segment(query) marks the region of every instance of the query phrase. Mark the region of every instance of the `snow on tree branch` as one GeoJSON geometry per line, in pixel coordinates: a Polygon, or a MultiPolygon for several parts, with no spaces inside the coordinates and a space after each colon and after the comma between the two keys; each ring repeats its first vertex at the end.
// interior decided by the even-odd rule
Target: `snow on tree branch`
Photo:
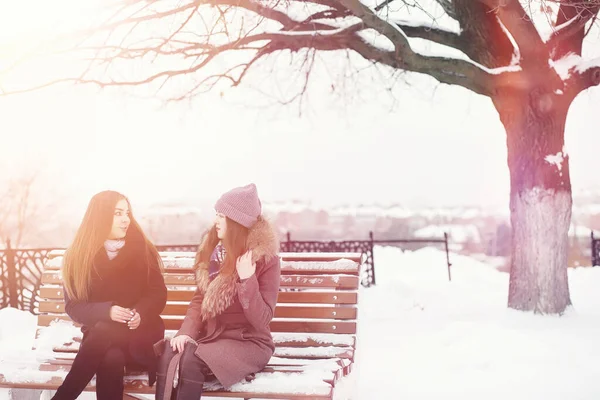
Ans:
{"type": "Polygon", "coordinates": [[[600,85],[600,58],[599,58],[585,62],[581,61],[572,68],[570,78],[566,81],[566,85],[572,93],[573,97],[589,88],[600,85]]]}
{"type": "Polygon", "coordinates": [[[521,62],[524,64],[536,64],[549,59],[549,53],[530,17],[518,0],[477,0],[488,6],[491,10],[497,14],[501,22],[513,38],[517,45],[521,56],[521,62]]]}
{"type": "Polygon", "coordinates": [[[573,99],[580,93],[591,87],[600,85],[600,58],[584,61],[582,57],[576,54],[570,53],[562,58],[551,63],[553,67],[565,82],[565,94],[573,99]]]}
{"type": "Polygon", "coordinates": [[[554,30],[547,43],[553,58],[559,59],[569,53],[573,53],[581,55],[583,40],[590,30],[586,30],[586,25],[597,18],[600,7],[600,1],[592,1],[582,2],[578,0],[562,0],[560,6],[556,19],[554,30]]]}
{"type": "Polygon", "coordinates": [[[414,23],[407,20],[394,20],[393,23],[401,29],[408,37],[425,39],[443,45],[465,52],[467,44],[464,38],[462,38],[460,34],[440,27],[436,27],[431,24],[414,23]]]}

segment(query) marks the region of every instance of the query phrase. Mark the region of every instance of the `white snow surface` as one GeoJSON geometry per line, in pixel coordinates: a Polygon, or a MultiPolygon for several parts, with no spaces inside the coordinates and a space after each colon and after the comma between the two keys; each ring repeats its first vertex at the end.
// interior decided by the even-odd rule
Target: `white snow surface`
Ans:
{"type": "Polygon", "coordinates": [[[559,172],[562,170],[563,160],[564,162],[564,157],[562,152],[559,152],[555,154],[550,154],[545,157],[545,161],[556,166],[559,172]]]}
{"type": "MultiPolygon", "coordinates": [[[[444,252],[431,248],[403,253],[394,248],[378,247],[375,252],[377,285],[369,289],[361,288],[359,296],[359,318],[356,362],[352,374],[339,382],[336,399],[488,399],[592,400],[600,398],[600,383],[597,366],[600,355],[600,268],[582,267],[568,270],[573,306],[562,316],[542,316],[511,310],[506,307],[508,291],[508,275],[498,271],[492,266],[466,256],[451,254],[452,268],[452,281],[448,281],[444,252]]],[[[38,357],[43,358],[46,349],[53,342],[64,342],[72,334],[67,326],[55,325],[54,334],[40,337],[35,343],[40,351],[33,353],[36,317],[10,308],[0,309],[0,371],[8,376],[37,379],[33,372],[19,369],[38,357]]],[[[261,376],[251,384],[243,384],[243,390],[262,390],[268,388],[304,389],[310,386],[315,394],[326,390],[319,378],[327,367],[326,363],[315,361],[308,372],[299,377],[292,374],[261,376]]],[[[7,390],[0,391],[0,399],[8,399],[7,390]]],[[[90,393],[80,398],[95,398],[90,393]]],[[[290,335],[301,340],[302,335],[290,335]]]]}
{"type": "Polygon", "coordinates": [[[425,239],[429,238],[438,239],[443,239],[445,233],[449,233],[449,241],[453,243],[465,243],[469,241],[477,243],[481,243],[481,237],[479,233],[479,229],[475,225],[471,224],[462,225],[458,224],[445,224],[441,225],[431,225],[421,228],[414,232],[414,237],[425,239]]]}

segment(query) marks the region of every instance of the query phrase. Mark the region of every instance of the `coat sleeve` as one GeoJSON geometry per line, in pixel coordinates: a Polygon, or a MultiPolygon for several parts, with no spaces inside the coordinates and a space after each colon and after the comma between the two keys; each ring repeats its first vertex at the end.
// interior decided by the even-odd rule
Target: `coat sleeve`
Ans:
{"type": "Polygon", "coordinates": [[[280,261],[279,257],[273,257],[267,261],[264,268],[258,274],[254,274],[246,280],[237,283],[237,294],[245,315],[251,325],[257,329],[267,328],[273,317],[279,291],[280,283],[280,261]]]}
{"type": "Polygon", "coordinates": [[[201,311],[203,296],[199,289],[197,288],[188,308],[183,323],[179,330],[175,336],[185,335],[189,336],[195,340],[199,339],[199,333],[202,326],[201,317],[201,311]]]}
{"type": "Polygon", "coordinates": [[[97,322],[104,321],[110,321],[110,309],[114,303],[112,302],[93,302],[72,300],[68,295],[66,290],[63,288],[65,304],[65,311],[73,321],[88,326],[93,327],[97,322]]]}
{"type": "Polygon", "coordinates": [[[160,314],[166,305],[167,297],[167,290],[162,273],[156,264],[151,263],[149,267],[147,285],[141,297],[134,307],[136,311],[140,314],[142,320],[149,315],[156,315],[160,314]]]}

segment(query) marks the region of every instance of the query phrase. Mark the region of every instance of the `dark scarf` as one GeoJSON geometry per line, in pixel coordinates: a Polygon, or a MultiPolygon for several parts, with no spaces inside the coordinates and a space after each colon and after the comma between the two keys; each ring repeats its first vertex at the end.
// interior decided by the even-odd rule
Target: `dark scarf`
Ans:
{"type": "Polygon", "coordinates": [[[222,268],[223,261],[225,257],[225,250],[221,243],[219,243],[212,252],[209,263],[209,278],[211,282],[219,273],[221,266],[222,268]]]}

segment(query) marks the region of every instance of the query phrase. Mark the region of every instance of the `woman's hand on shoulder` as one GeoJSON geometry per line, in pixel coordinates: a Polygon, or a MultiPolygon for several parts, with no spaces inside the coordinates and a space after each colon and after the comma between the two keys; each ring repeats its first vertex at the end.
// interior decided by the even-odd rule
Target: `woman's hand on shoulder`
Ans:
{"type": "Polygon", "coordinates": [[[247,279],[255,273],[256,269],[256,263],[252,263],[252,250],[249,250],[244,254],[237,259],[236,264],[236,268],[240,279],[242,280],[247,279]]]}
{"type": "Polygon", "coordinates": [[[179,353],[183,352],[185,345],[186,341],[193,341],[193,340],[190,336],[186,335],[180,335],[171,339],[170,342],[173,351],[178,351],[179,353]]]}
{"type": "Polygon", "coordinates": [[[110,309],[110,319],[116,322],[123,323],[128,323],[132,318],[136,314],[129,309],[125,308],[116,305],[112,305],[110,309]]]}

